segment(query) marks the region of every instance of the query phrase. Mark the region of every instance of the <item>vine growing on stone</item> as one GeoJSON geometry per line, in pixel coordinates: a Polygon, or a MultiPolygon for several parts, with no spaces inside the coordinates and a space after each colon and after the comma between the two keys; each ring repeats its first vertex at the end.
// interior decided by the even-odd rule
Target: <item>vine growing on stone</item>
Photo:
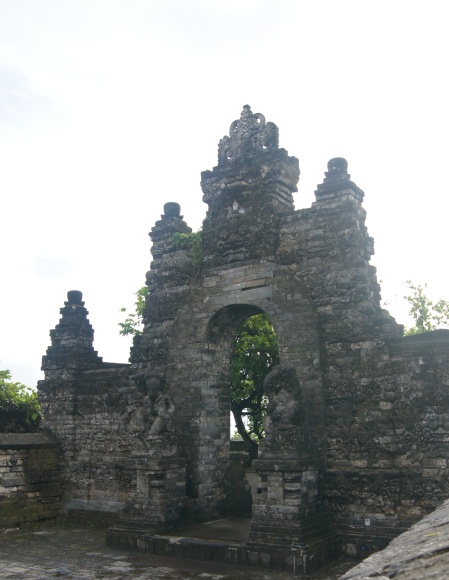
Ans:
{"type": "Polygon", "coordinates": [[[188,249],[193,263],[194,272],[197,273],[201,267],[203,262],[203,248],[202,231],[201,229],[196,232],[188,233],[181,233],[177,232],[173,234],[172,239],[175,247],[180,248],[188,249]]]}

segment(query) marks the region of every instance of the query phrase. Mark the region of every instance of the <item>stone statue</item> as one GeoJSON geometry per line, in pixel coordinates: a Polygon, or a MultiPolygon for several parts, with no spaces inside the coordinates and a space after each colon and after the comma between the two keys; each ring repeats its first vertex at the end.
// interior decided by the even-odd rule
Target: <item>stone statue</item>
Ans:
{"type": "Polygon", "coordinates": [[[264,427],[267,434],[275,429],[282,430],[289,430],[298,426],[300,421],[299,412],[299,402],[297,399],[299,389],[299,385],[294,367],[281,366],[277,366],[266,377],[264,383],[264,389],[268,397],[267,414],[264,427]]]}
{"type": "Polygon", "coordinates": [[[148,435],[148,439],[158,438],[167,434],[171,433],[171,428],[172,418],[174,411],[174,404],[172,398],[165,390],[162,380],[158,377],[149,377],[147,380],[147,385],[149,400],[151,407],[150,411],[154,419],[148,435]]]}
{"type": "Polygon", "coordinates": [[[301,417],[300,396],[300,388],[294,367],[281,365],[274,368],[266,377],[264,383],[264,390],[268,398],[267,414],[264,420],[264,427],[266,435],[260,451],[266,456],[271,453],[276,453],[276,450],[282,450],[283,455],[290,452],[297,447],[299,441],[301,417]]]}

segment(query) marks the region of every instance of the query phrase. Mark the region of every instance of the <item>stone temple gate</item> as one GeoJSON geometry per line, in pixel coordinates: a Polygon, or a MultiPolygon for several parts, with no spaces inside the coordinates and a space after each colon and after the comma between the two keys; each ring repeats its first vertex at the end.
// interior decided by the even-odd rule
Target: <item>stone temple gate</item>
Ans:
{"type": "Polygon", "coordinates": [[[93,333],[80,291],[69,291],[58,326],[51,332],[52,343],[42,361],[46,379],[38,384],[46,427],[61,443],[66,513],[75,520],[97,518],[109,525],[107,542],[181,556],[188,549],[180,542],[167,542],[167,535],[184,525],[244,512],[249,493],[243,473],[236,478],[235,457],[229,443],[230,363],[237,327],[252,314],[267,313],[279,340],[280,363],[264,382],[270,403],[267,434],[252,465],[257,478],[249,536],[243,544],[216,545],[213,558],[278,568],[311,570],[340,552],[360,556],[381,548],[449,495],[449,330],[403,338],[401,326],[382,308],[375,268],[369,264],[374,245],[365,227],[364,193],[350,179],[346,159],[332,158],[310,209],[294,210],[293,197],[299,177],[298,161],[278,145],[278,127],[246,106],[218,147],[218,166],[202,173],[201,184],[208,211],[194,250],[177,235],[191,233],[176,203],[165,203],[164,214],[151,230],[153,262],[147,276],[148,289],[143,333],[135,337],[129,364],[104,363],[92,347],[93,333]]]}

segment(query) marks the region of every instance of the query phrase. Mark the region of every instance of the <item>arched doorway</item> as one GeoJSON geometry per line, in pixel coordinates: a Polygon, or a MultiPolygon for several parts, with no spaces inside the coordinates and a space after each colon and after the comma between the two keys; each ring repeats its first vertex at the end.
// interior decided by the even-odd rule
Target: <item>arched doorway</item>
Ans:
{"type": "MultiPolygon", "coordinates": [[[[175,403],[174,427],[178,446],[179,457],[185,460],[187,502],[192,518],[198,521],[220,517],[226,510],[226,501],[230,494],[228,471],[230,463],[230,396],[231,362],[238,328],[244,321],[257,314],[267,314],[278,338],[280,366],[294,367],[300,386],[304,423],[301,433],[307,433],[307,444],[301,444],[301,459],[321,457],[323,450],[323,403],[320,364],[320,348],[316,314],[304,290],[293,275],[286,268],[262,263],[251,273],[259,285],[255,287],[247,282],[248,270],[227,271],[222,280],[209,280],[191,294],[187,305],[179,311],[173,323],[169,352],[165,369],[168,384],[175,403]]],[[[286,458],[281,448],[278,455],[271,448],[270,455],[274,465],[286,458]]]]}
{"type": "MultiPolygon", "coordinates": [[[[261,308],[247,304],[227,306],[218,311],[209,322],[207,336],[209,351],[214,361],[212,372],[215,376],[215,384],[220,393],[218,413],[226,420],[228,435],[232,424],[233,408],[240,424],[240,432],[244,431],[246,435],[238,440],[228,438],[226,444],[217,452],[221,455],[220,464],[224,469],[220,479],[223,497],[222,510],[223,515],[236,515],[247,516],[251,515],[252,496],[256,484],[255,480],[248,482],[246,476],[251,470],[251,462],[257,455],[258,441],[251,442],[249,429],[244,426],[245,418],[254,419],[248,414],[250,406],[255,410],[263,395],[263,384],[264,374],[260,367],[264,362],[256,361],[252,368],[245,368],[244,359],[247,355],[250,365],[256,355],[258,334],[258,320],[272,327],[269,317],[261,308]]],[[[279,360],[276,340],[276,355],[271,362],[276,365],[279,360]]],[[[262,419],[256,417],[257,410],[253,416],[256,421],[262,419]]],[[[271,369],[271,363],[265,374],[271,369]]],[[[274,329],[271,334],[276,337],[274,329]]]]}
{"type": "Polygon", "coordinates": [[[231,424],[229,486],[227,505],[228,510],[231,514],[250,515],[254,496],[257,492],[258,483],[257,476],[252,468],[252,460],[257,458],[259,445],[265,435],[264,421],[266,416],[268,399],[264,390],[264,380],[270,371],[279,364],[279,357],[277,337],[269,316],[261,313],[250,316],[237,328],[230,364],[230,420],[231,424]]]}

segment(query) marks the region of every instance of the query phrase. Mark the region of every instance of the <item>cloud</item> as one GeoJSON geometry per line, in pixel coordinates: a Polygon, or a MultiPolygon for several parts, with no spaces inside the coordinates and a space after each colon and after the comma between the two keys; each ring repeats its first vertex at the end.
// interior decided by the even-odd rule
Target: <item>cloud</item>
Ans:
{"type": "Polygon", "coordinates": [[[231,51],[268,39],[278,28],[285,12],[283,4],[280,0],[274,4],[271,0],[253,0],[246,3],[233,1],[227,2],[204,0],[198,0],[190,2],[181,0],[153,4],[153,10],[147,15],[155,30],[164,36],[169,36],[179,44],[197,49],[210,51],[224,49],[231,51]]]}
{"type": "Polygon", "coordinates": [[[32,271],[40,277],[47,278],[61,278],[66,276],[72,272],[73,268],[73,264],[69,261],[63,258],[47,256],[40,257],[36,257],[32,264],[32,271]]]}
{"type": "Polygon", "coordinates": [[[27,133],[32,134],[46,129],[51,122],[61,118],[61,111],[58,105],[49,97],[34,90],[28,78],[15,69],[0,65],[0,138],[5,140],[15,134],[27,133]]]}

